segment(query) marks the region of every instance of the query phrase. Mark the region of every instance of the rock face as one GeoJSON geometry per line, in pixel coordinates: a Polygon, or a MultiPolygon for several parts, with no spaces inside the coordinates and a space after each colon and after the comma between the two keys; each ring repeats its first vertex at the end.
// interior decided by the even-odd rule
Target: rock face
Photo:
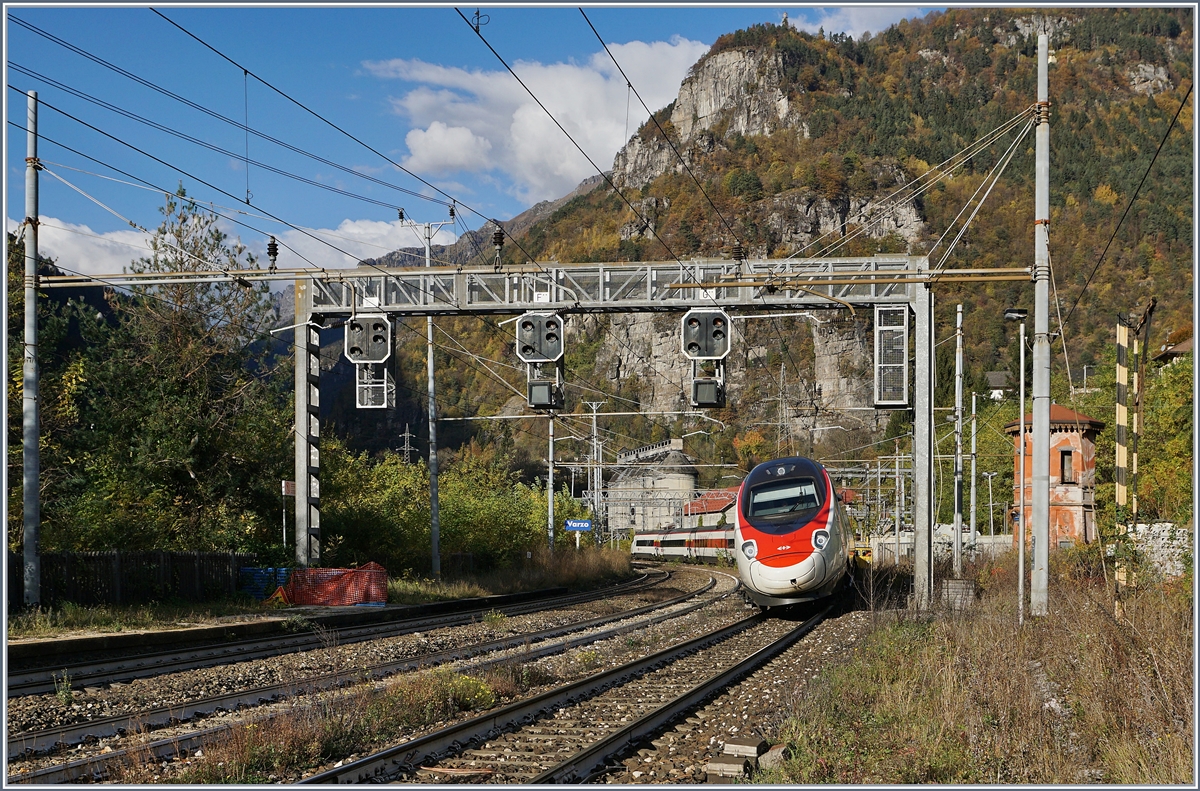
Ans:
{"type": "MultiPolygon", "coordinates": [[[[722,51],[704,60],[684,79],[665,128],[678,136],[677,145],[681,155],[690,161],[695,149],[705,153],[713,148],[712,129],[725,123],[725,134],[739,133],[745,136],[765,135],[783,126],[803,126],[793,112],[782,86],[783,65],[781,56],[773,50],[748,48],[722,51]]],[[[613,169],[614,182],[619,186],[640,187],[665,172],[683,170],[678,157],[652,124],[646,137],[636,134],[616,156],[613,169]]]]}

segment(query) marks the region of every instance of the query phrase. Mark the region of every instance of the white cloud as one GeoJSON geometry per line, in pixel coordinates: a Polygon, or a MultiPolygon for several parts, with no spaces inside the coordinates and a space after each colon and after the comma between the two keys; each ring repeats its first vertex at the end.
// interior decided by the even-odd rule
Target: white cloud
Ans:
{"type": "MultiPolygon", "coordinates": [[[[408,118],[414,128],[407,136],[413,170],[440,176],[456,170],[480,174],[497,170],[512,180],[515,196],[529,203],[564,195],[596,171],[509,73],[446,67],[417,60],[395,59],[363,63],[364,68],[376,77],[403,80],[417,85],[392,101],[395,112],[408,118]]],[[[614,155],[646,118],[645,112],[628,92],[623,78],[604,51],[592,54],[585,64],[514,62],[515,72],[601,169],[610,169],[614,155]]],[[[652,112],[672,101],[689,67],[709,48],[703,43],[675,37],[670,42],[634,42],[608,45],[652,112]]]]}
{"type": "MultiPolygon", "coordinates": [[[[280,242],[278,265],[282,268],[298,268],[313,265],[325,268],[353,268],[360,259],[376,258],[402,247],[423,248],[422,233],[396,220],[391,222],[345,219],[334,229],[309,229],[309,234],[291,229],[277,235],[280,242]]],[[[134,229],[99,233],[87,226],[42,216],[39,235],[39,253],[54,260],[68,274],[81,273],[91,275],[119,274],[128,268],[131,262],[149,254],[147,235],[134,229]]],[[[450,245],[458,238],[448,226],[438,230],[432,239],[435,245],[450,245]]],[[[266,266],[265,239],[243,240],[260,259],[260,265],[266,266]]],[[[219,221],[220,228],[229,234],[231,242],[236,241],[238,229],[219,221]]],[[[11,218],[6,219],[8,230],[14,233],[20,224],[11,218]]]]}
{"type": "MultiPolygon", "coordinates": [[[[68,274],[82,273],[92,275],[121,273],[135,260],[148,255],[148,235],[132,229],[101,233],[86,226],[46,216],[41,216],[38,237],[39,255],[50,258],[68,274]]],[[[9,232],[15,232],[19,223],[11,218],[5,218],[9,232]]]]}
{"type": "Polygon", "coordinates": [[[887,6],[851,6],[837,9],[804,9],[800,18],[789,19],[789,23],[795,28],[814,34],[823,28],[826,34],[839,33],[846,33],[858,40],[864,32],[879,33],[901,20],[922,17],[928,12],[928,8],[887,6]]]}
{"type": "MultiPolygon", "coordinates": [[[[278,263],[281,268],[304,267],[314,265],[326,268],[353,268],[360,259],[377,258],[400,248],[423,248],[423,232],[397,220],[389,221],[357,220],[345,219],[335,229],[310,229],[309,234],[291,229],[278,236],[281,246],[278,263]]],[[[441,228],[433,235],[434,245],[450,245],[458,238],[449,228],[441,228]]]]}
{"type": "Polygon", "coordinates": [[[427,130],[413,129],[407,133],[405,140],[410,152],[404,163],[409,169],[428,174],[446,173],[462,170],[474,171],[488,168],[488,154],[492,148],[491,141],[472,133],[470,129],[462,126],[449,127],[440,121],[434,121],[427,130]]]}

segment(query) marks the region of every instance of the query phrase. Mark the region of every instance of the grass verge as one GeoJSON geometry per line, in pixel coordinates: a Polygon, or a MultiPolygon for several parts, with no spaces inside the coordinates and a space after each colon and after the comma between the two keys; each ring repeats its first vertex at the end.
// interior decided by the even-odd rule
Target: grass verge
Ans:
{"type": "MultiPolygon", "coordinates": [[[[629,553],[600,547],[550,553],[544,549],[536,551],[521,567],[497,570],[470,578],[447,581],[405,578],[391,579],[388,584],[388,602],[394,604],[415,604],[535,590],[541,588],[565,586],[574,589],[592,588],[627,578],[633,574],[629,553]]],[[[7,618],[7,639],[58,637],[73,632],[115,633],[143,629],[166,629],[217,623],[236,616],[259,617],[277,612],[276,606],[241,597],[231,600],[202,603],[155,603],[125,606],[105,605],[84,606],[68,602],[53,608],[14,613],[7,618]]]]}
{"type": "Polygon", "coordinates": [[[155,603],[139,605],[78,605],[68,601],[54,608],[32,610],[10,614],[7,620],[7,635],[9,639],[52,637],[68,632],[88,631],[106,633],[116,633],[129,630],[175,628],[215,622],[234,616],[258,616],[274,608],[247,598],[199,604],[193,603],[155,603]]]}
{"type": "Polygon", "coordinates": [[[574,589],[586,589],[617,581],[632,576],[631,558],[627,552],[599,547],[560,551],[552,554],[544,548],[532,552],[532,556],[523,565],[497,570],[465,579],[449,581],[419,580],[407,578],[389,580],[388,603],[408,604],[520,592],[562,586],[574,589]]]}
{"type": "Polygon", "coordinates": [[[1124,595],[1119,619],[1094,549],[1053,553],[1050,590],[1051,616],[1016,625],[1016,565],[1013,556],[970,568],[983,594],[970,610],[923,619],[881,614],[870,637],[842,664],[829,668],[803,691],[777,726],[776,740],[789,744],[791,757],[780,770],[761,775],[760,781],[796,784],[935,783],[1034,783],[1193,784],[1193,613],[1190,578],[1170,584],[1148,584],[1124,595]]]}
{"type": "Polygon", "coordinates": [[[320,695],[315,705],[297,705],[267,722],[238,725],[202,747],[202,756],[186,762],[155,763],[148,755],[135,756],[119,770],[112,780],[124,784],[164,783],[189,784],[268,783],[296,778],[314,769],[386,744],[402,741],[463,714],[485,710],[505,700],[525,694],[531,687],[555,680],[536,667],[515,662],[495,667],[477,678],[443,669],[408,675],[383,688],[369,687],[320,695]]]}

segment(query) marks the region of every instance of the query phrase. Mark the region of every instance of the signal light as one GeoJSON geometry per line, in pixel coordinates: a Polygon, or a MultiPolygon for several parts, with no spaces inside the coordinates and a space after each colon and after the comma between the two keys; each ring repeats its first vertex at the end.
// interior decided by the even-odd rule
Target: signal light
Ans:
{"type": "Polygon", "coordinates": [[[516,348],[519,358],[526,363],[540,363],[555,362],[563,357],[564,349],[562,330],[562,320],[557,314],[535,313],[526,313],[517,321],[516,348]]]}
{"type": "Polygon", "coordinates": [[[391,356],[391,326],[388,317],[382,314],[359,314],[348,319],[345,326],[344,352],[348,360],[354,363],[383,363],[391,356]]]}
{"type": "Polygon", "coordinates": [[[722,360],[729,354],[730,348],[729,332],[730,324],[729,316],[722,310],[704,310],[692,309],[682,318],[682,347],[684,355],[693,360],[722,360]]]}

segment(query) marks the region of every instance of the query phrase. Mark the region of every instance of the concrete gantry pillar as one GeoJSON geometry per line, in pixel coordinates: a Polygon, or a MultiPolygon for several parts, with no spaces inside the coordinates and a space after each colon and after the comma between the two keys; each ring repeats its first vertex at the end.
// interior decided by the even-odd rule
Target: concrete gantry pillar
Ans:
{"type": "Polygon", "coordinates": [[[1048,231],[1050,214],[1049,207],[1049,112],[1048,89],[1048,36],[1043,33],[1038,36],[1038,68],[1035,140],[1035,246],[1034,269],[1035,291],[1032,386],[1033,467],[1032,472],[1032,515],[1033,563],[1031,578],[1030,613],[1033,617],[1048,615],[1049,494],[1050,474],[1050,401],[1049,272],[1048,231]]]}
{"type": "Polygon", "coordinates": [[[935,385],[933,309],[935,299],[928,285],[915,285],[913,303],[915,315],[914,345],[915,357],[913,432],[913,476],[914,564],[914,605],[919,609],[928,609],[932,602],[932,565],[933,499],[932,472],[934,453],[933,396],[935,385]]]}

